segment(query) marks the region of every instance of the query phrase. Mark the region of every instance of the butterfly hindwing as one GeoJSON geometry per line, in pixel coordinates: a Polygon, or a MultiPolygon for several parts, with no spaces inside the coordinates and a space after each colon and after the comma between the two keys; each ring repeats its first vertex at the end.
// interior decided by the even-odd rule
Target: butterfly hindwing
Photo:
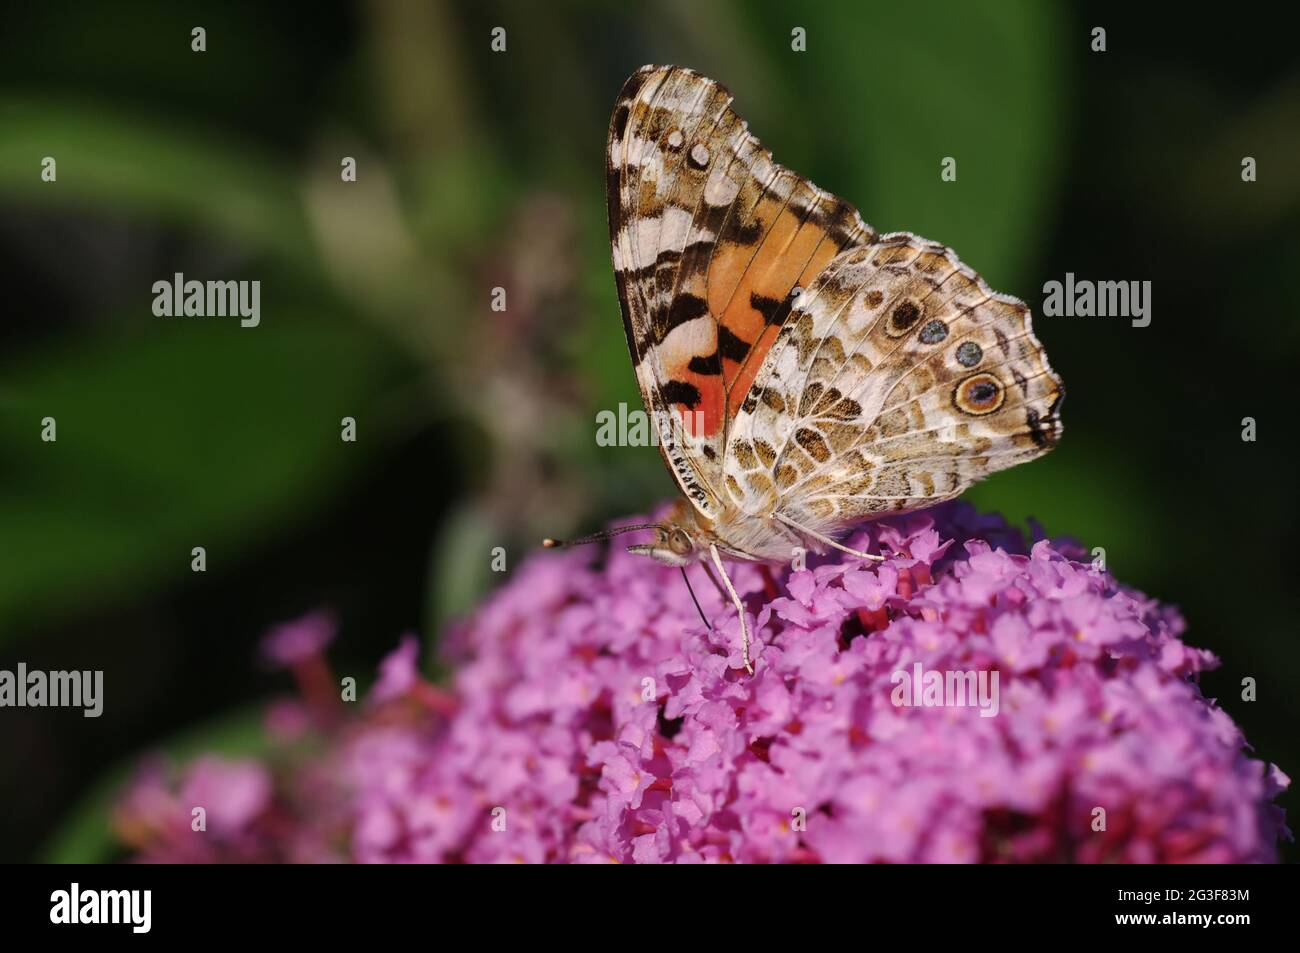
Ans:
{"type": "Polygon", "coordinates": [[[794,290],[808,287],[843,250],[872,242],[875,236],[853,207],[777,164],[731,107],[731,96],[722,85],[682,67],[643,67],[626,82],[612,117],[607,154],[609,221],[614,263],[627,338],[646,409],[655,417],[664,458],[689,499],[705,516],[715,516],[723,499],[723,462],[729,428],[790,312],[794,290]]]}
{"type": "Polygon", "coordinates": [[[1019,300],[994,293],[947,248],[904,233],[841,253],[794,303],[793,313],[780,332],[738,413],[725,458],[724,487],[734,505],[751,514],[780,512],[804,526],[832,535],[868,515],[925,507],[955,496],[980,477],[1046,453],[1060,436],[1056,412],[1064,392],[1031,328],[1028,308],[1019,300]]]}

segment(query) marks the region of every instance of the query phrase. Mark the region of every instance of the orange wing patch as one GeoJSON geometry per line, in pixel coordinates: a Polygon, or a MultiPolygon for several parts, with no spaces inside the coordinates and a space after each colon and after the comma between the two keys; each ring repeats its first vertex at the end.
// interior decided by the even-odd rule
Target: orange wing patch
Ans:
{"type": "Polygon", "coordinates": [[[812,212],[802,218],[788,204],[779,211],[756,253],[727,255],[718,259],[709,274],[711,312],[721,315],[720,324],[740,340],[752,342],[742,358],[724,361],[722,377],[727,396],[726,419],[733,419],[789,312],[794,290],[805,288],[844,247],[830,231],[826,222],[812,212]]]}

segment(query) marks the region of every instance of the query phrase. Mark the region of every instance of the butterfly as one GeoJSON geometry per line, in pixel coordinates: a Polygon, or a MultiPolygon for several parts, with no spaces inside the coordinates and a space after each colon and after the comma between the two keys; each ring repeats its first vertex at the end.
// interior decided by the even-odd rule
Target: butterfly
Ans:
{"type": "Polygon", "coordinates": [[[994,292],[947,247],[907,233],[877,234],[851,205],[777,163],[734,110],[726,87],[688,68],[651,65],[628,78],[612,112],[606,155],[608,214],[613,264],[628,346],[646,411],[655,423],[660,451],[684,496],[662,522],[615,529],[579,542],[636,529],[655,528],[655,541],[628,548],[669,565],[715,568],[740,618],[744,667],[754,673],[744,606],[724,566],[729,559],[767,563],[792,559],[796,547],[820,553],[831,547],[868,560],[885,557],[846,548],[837,540],[862,519],[921,509],[955,497],[984,476],[1045,454],[1059,441],[1063,385],[1032,332],[1029,309],[1021,300],[994,292]]]}

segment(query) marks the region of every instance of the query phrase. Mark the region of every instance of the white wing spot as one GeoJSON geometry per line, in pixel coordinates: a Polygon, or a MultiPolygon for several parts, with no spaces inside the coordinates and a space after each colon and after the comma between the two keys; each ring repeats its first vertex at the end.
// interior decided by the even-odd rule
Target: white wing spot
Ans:
{"type": "Polygon", "coordinates": [[[727,176],[718,174],[720,170],[716,169],[706,184],[704,196],[706,202],[715,207],[728,205],[734,200],[740,189],[740,183],[731,179],[727,176]]]}
{"type": "Polygon", "coordinates": [[[708,149],[703,144],[697,144],[692,147],[690,155],[693,161],[699,166],[703,166],[708,163],[710,156],[708,149]]]}

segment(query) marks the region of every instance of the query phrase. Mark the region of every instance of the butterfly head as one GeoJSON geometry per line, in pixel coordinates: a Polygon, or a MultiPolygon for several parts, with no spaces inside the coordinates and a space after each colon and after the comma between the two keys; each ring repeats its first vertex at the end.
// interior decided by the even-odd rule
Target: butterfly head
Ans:
{"type": "Polygon", "coordinates": [[[637,544],[627,548],[630,553],[647,556],[667,565],[680,566],[687,566],[699,559],[697,539],[686,527],[671,522],[655,527],[656,537],[653,543],[637,544]]]}
{"type": "Polygon", "coordinates": [[[655,539],[651,542],[628,546],[629,553],[647,556],[668,565],[685,567],[699,560],[708,546],[702,542],[703,530],[696,521],[693,509],[680,500],[677,505],[662,522],[639,524],[617,527],[577,539],[565,541],[549,539],[542,541],[547,548],[559,548],[604,540],[626,532],[650,529],[655,530],[655,539]]]}
{"type": "Polygon", "coordinates": [[[635,554],[647,556],[667,565],[684,567],[700,560],[707,549],[707,543],[703,542],[705,529],[696,510],[680,497],[662,521],[654,526],[657,535],[652,542],[630,546],[627,551],[635,554]]]}

